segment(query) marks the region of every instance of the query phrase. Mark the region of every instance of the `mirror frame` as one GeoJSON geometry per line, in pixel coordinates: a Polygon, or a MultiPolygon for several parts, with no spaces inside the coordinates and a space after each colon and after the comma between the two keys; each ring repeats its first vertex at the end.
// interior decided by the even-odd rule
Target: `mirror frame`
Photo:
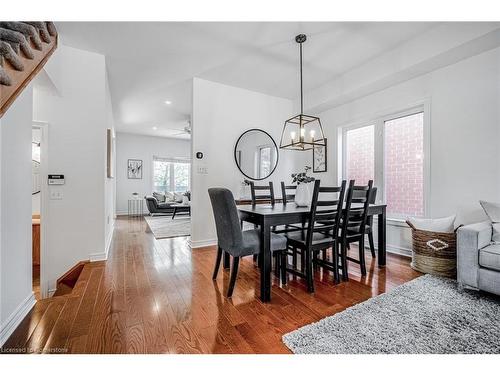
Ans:
{"type": "Polygon", "coordinates": [[[240,172],[247,178],[251,180],[257,181],[264,180],[270,177],[275,171],[278,165],[279,161],[279,149],[274,139],[270,134],[263,130],[258,128],[251,128],[242,133],[237,140],[234,147],[234,157],[235,163],[237,166],[240,172]],[[269,174],[269,175],[264,178],[257,178],[251,177],[244,173],[238,163],[237,154],[237,147],[240,141],[243,136],[252,131],[258,131],[263,133],[266,135],[271,139],[276,150],[276,162],[273,168],[269,174]]]}

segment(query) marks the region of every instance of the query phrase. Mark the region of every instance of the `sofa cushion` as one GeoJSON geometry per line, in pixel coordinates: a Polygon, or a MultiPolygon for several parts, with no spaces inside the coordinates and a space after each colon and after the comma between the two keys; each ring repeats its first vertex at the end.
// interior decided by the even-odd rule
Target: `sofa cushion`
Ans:
{"type": "Polygon", "coordinates": [[[164,203],[165,201],[165,195],[161,193],[157,192],[153,192],[153,197],[156,198],[157,202],[160,203],[164,203]]]}
{"type": "Polygon", "coordinates": [[[492,241],[497,242],[495,243],[500,243],[500,204],[492,202],[480,201],[480,203],[486,214],[488,216],[492,223],[493,230],[492,241]]]}
{"type": "Polygon", "coordinates": [[[493,244],[483,248],[479,252],[479,262],[480,266],[491,269],[495,270],[500,271],[500,244],[493,244]]]}

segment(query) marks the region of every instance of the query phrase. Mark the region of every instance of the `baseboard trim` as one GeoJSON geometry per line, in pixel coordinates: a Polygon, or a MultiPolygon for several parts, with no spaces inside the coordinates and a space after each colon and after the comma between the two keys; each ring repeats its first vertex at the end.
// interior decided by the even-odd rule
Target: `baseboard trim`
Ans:
{"type": "Polygon", "coordinates": [[[36,301],[33,291],[24,301],[23,301],[9,317],[6,322],[5,325],[1,326],[0,333],[0,347],[4,345],[4,344],[10,336],[26,316],[36,303],[36,301]]]}
{"type": "Polygon", "coordinates": [[[111,229],[107,239],[106,240],[105,251],[100,253],[94,253],[89,255],[89,258],[90,262],[102,261],[106,261],[108,258],[109,251],[111,246],[113,236],[115,227],[114,226],[114,222],[111,227],[111,229]]]}
{"type": "Polygon", "coordinates": [[[189,240],[189,244],[192,249],[196,248],[200,248],[205,247],[217,245],[217,240],[215,239],[204,240],[192,241],[190,238],[189,240]]]}
{"type": "Polygon", "coordinates": [[[412,250],[395,246],[387,245],[386,247],[386,251],[389,253],[391,253],[407,257],[411,258],[412,256],[412,250]]]}

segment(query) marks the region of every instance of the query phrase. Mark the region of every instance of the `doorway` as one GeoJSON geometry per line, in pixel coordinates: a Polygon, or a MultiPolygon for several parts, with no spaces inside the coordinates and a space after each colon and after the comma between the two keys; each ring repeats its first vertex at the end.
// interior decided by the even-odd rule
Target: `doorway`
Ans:
{"type": "Polygon", "coordinates": [[[43,182],[47,167],[46,147],[47,139],[47,123],[34,122],[32,126],[32,217],[32,276],[33,292],[37,300],[47,297],[47,289],[44,284],[43,269],[44,232],[45,226],[45,209],[44,198],[46,195],[46,186],[43,182]]]}

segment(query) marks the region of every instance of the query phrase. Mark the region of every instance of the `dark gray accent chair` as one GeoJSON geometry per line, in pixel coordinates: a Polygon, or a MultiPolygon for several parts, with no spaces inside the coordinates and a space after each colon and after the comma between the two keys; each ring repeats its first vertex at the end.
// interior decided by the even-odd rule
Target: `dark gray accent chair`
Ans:
{"type": "MultiPolygon", "coordinates": [[[[236,204],[233,195],[230,190],[223,188],[210,188],[208,190],[213,210],[217,232],[218,246],[216,261],[213,274],[213,279],[216,279],[223,254],[229,256],[233,256],[230,279],[227,295],[228,299],[232,296],[238,271],[239,263],[241,257],[259,254],[261,246],[259,229],[242,230],[236,204]]],[[[288,242],[284,236],[277,234],[271,233],[271,248],[272,252],[285,251],[288,242]]]]}
{"type": "Polygon", "coordinates": [[[144,199],[146,200],[146,204],[149,212],[152,217],[156,214],[172,214],[174,210],[172,206],[174,204],[176,204],[176,202],[163,203],[159,203],[157,199],[155,197],[151,196],[145,196],[144,199]]]}

